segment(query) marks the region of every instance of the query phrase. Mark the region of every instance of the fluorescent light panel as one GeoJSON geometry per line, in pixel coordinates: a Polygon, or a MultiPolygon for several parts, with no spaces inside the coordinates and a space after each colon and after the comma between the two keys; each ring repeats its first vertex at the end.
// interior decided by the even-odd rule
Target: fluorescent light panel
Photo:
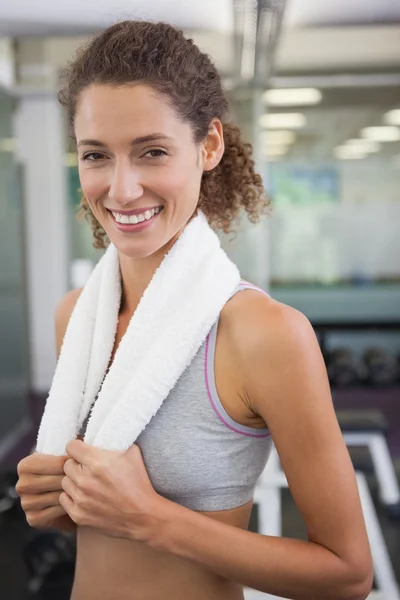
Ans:
{"type": "Polygon", "coordinates": [[[350,145],[337,146],[339,147],[334,148],[334,155],[337,159],[342,160],[364,159],[367,155],[365,151],[361,151],[359,147],[354,146],[350,145]]]}
{"type": "Polygon", "coordinates": [[[260,135],[262,143],[267,146],[277,144],[291,144],[295,142],[296,138],[294,131],[284,130],[273,130],[271,131],[262,131],[260,135]]]}
{"type": "Polygon", "coordinates": [[[400,109],[395,109],[391,111],[390,111],[384,115],[384,122],[388,124],[389,125],[400,125],[400,109]]]}
{"type": "Polygon", "coordinates": [[[400,141],[400,128],[395,126],[378,126],[374,127],[369,127],[365,128],[361,131],[361,135],[365,138],[375,141],[380,142],[385,142],[400,141]]]}
{"type": "Polygon", "coordinates": [[[381,144],[375,141],[363,138],[358,139],[350,139],[345,142],[345,146],[350,146],[353,148],[358,148],[361,152],[370,153],[379,152],[381,148],[381,144]]]}
{"type": "Polygon", "coordinates": [[[265,148],[263,151],[263,155],[267,157],[272,156],[280,156],[286,154],[288,150],[288,146],[286,145],[276,145],[265,148]]]}
{"type": "Polygon", "coordinates": [[[282,156],[286,154],[288,149],[287,147],[276,147],[272,149],[268,149],[264,154],[264,156],[269,157],[282,156]]]}
{"type": "Polygon", "coordinates": [[[268,113],[261,116],[259,122],[262,127],[270,129],[296,129],[304,127],[306,123],[306,119],[304,115],[300,113],[268,113]]]}
{"type": "Polygon", "coordinates": [[[322,94],[319,89],[311,88],[287,88],[283,89],[272,89],[268,90],[263,94],[263,98],[266,103],[271,106],[297,106],[314,105],[320,103],[322,99],[322,94]]]}

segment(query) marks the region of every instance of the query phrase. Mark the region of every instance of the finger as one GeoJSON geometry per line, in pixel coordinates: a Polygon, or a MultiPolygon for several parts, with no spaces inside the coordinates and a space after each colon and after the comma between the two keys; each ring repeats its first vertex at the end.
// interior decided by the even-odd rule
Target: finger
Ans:
{"type": "Polygon", "coordinates": [[[67,460],[64,466],[64,474],[77,484],[78,484],[78,479],[82,474],[82,466],[73,459],[68,459],[70,460],[67,460]]]}
{"type": "Polygon", "coordinates": [[[31,511],[27,512],[26,517],[27,521],[31,526],[35,527],[46,526],[53,521],[58,518],[63,516],[67,513],[62,506],[59,505],[57,506],[50,507],[40,511],[31,511]]]}
{"type": "Polygon", "coordinates": [[[55,492],[42,494],[28,495],[24,496],[21,500],[21,506],[25,512],[30,511],[40,511],[50,507],[60,506],[59,502],[59,498],[63,490],[61,489],[55,492]]]}
{"type": "Polygon", "coordinates": [[[69,459],[68,455],[62,456],[58,456],[46,455],[38,453],[34,453],[21,461],[18,465],[17,470],[19,475],[28,473],[35,475],[61,475],[63,472],[63,468],[65,461],[69,459]]]}
{"type": "Polygon", "coordinates": [[[71,499],[75,501],[79,489],[75,482],[67,476],[63,478],[62,483],[62,488],[68,495],[71,499]]]}
{"type": "Polygon", "coordinates": [[[72,458],[78,463],[83,465],[90,466],[90,463],[95,459],[97,459],[102,450],[93,446],[87,444],[80,440],[73,440],[67,444],[66,450],[70,458],[72,458]]]}
{"type": "Polygon", "coordinates": [[[15,489],[19,495],[25,494],[37,494],[61,490],[61,482],[64,475],[63,471],[62,474],[49,476],[28,475],[22,476],[22,477],[17,484],[15,489]]]}
{"type": "Polygon", "coordinates": [[[68,515],[73,519],[72,514],[74,506],[74,503],[67,493],[63,492],[60,496],[60,497],[59,501],[61,506],[68,515]]]}

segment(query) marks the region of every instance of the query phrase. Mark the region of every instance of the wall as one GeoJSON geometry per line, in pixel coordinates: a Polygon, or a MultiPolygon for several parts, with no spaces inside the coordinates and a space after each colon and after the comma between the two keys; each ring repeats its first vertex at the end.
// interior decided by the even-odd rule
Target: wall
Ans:
{"type": "MultiPolygon", "coordinates": [[[[363,164],[339,164],[331,167],[337,170],[337,199],[327,199],[321,202],[311,200],[302,202],[292,197],[290,190],[282,193],[278,190],[273,193],[274,207],[271,222],[271,274],[274,282],[320,282],[326,284],[352,280],[400,280],[400,170],[379,161],[363,161],[363,164]]],[[[285,168],[283,162],[270,167],[272,179],[279,169],[285,168]]]]}
{"type": "MultiPolygon", "coordinates": [[[[14,428],[25,415],[28,384],[28,366],[25,273],[23,235],[23,218],[21,180],[21,175],[12,152],[0,151],[0,350],[0,442],[14,428]]],[[[10,97],[0,93],[0,139],[11,138],[11,124],[14,105],[10,97]]]]}

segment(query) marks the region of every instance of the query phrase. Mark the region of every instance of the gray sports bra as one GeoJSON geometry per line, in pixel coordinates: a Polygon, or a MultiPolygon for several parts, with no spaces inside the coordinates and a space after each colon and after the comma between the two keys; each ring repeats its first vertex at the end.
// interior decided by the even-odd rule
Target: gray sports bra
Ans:
{"type": "MultiPolygon", "coordinates": [[[[181,376],[156,414],[136,441],[141,450],[150,479],[156,492],[173,501],[197,511],[215,511],[234,508],[244,504],[252,499],[256,483],[266,464],[271,448],[271,439],[267,429],[256,429],[237,423],[225,411],[219,399],[214,378],[214,359],[218,320],[211,330],[206,340],[189,366],[181,376]]],[[[241,282],[234,294],[244,289],[255,289],[265,293],[247,282],[241,282]]]]}

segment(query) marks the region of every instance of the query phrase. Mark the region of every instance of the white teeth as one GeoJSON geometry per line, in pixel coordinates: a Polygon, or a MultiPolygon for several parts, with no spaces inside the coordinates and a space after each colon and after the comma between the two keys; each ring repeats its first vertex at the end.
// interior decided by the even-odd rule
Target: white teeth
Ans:
{"type": "Polygon", "coordinates": [[[151,219],[154,215],[159,213],[162,207],[159,207],[154,209],[148,210],[143,213],[136,215],[123,215],[117,212],[111,211],[116,221],[122,224],[135,224],[151,219]]]}

